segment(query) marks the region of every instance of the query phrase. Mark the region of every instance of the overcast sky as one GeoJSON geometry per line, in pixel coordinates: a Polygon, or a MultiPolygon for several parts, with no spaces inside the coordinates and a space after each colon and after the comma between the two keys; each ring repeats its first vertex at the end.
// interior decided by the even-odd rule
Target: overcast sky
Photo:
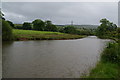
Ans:
{"type": "Polygon", "coordinates": [[[28,21],[30,22],[36,19],[49,20],[50,20],[55,24],[70,24],[72,20],[74,23],[75,24],[99,24],[99,20],[103,18],[106,18],[113,22],[117,24],[118,18],[118,3],[116,2],[3,2],[2,5],[2,10],[4,14],[6,19],[9,20],[10,20],[15,23],[22,23],[28,21]]]}

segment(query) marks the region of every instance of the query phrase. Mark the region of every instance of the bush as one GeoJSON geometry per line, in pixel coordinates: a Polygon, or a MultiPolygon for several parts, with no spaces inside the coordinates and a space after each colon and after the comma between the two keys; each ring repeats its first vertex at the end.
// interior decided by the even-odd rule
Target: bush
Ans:
{"type": "Polygon", "coordinates": [[[116,63],[120,62],[120,50],[119,49],[120,45],[119,47],[118,43],[109,43],[107,46],[107,47],[104,51],[101,57],[102,59],[101,60],[106,61],[113,62],[111,63],[116,63]]]}
{"type": "Polygon", "coordinates": [[[4,20],[2,20],[2,40],[6,41],[11,40],[12,40],[13,36],[12,35],[12,29],[8,22],[4,20]]]}
{"type": "Polygon", "coordinates": [[[41,19],[37,19],[32,22],[33,26],[33,29],[36,30],[40,31],[44,31],[45,25],[45,24],[41,19]]]}
{"type": "Polygon", "coordinates": [[[12,28],[15,28],[15,24],[14,26],[13,22],[9,21],[7,21],[12,28]]]}
{"type": "Polygon", "coordinates": [[[52,22],[48,20],[46,21],[45,22],[45,29],[43,30],[47,31],[51,31],[56,32],[58,31],[57,27],[53,24],[52,23],[52,22]]]}
{"type": "Polygon", "coordinates": [[[32,28],[32,27],[31,23],[25,22],[23,24],[23,29],[26,30],[31,30],[32,28]]]}

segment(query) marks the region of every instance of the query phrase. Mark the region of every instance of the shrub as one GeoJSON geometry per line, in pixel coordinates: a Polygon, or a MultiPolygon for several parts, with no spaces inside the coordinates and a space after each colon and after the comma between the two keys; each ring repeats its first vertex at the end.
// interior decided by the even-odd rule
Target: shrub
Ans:
{"type": "Polygon", "coordinates": [[[12,28],[15,28],[15,24],[14,26],[13,22],[9,21],[7,21],[12,28]]]}
{"type": "Polygon", "coordinates": [[[46,21],[45,22],[45,29],[43,30],[47,31],[51,31],[56,32],[58,31],[57,27],[53,24],[52,23],[52,22],[48,20],[46,21]]]}
{"type": "Polygon", "coordinates": [[[32,28],[32,27],[31,23],[25,22],[23,24],[23,29],[26,30],[31,30],[32,28]]]}
{"type": "Polygon", "coordinates": [[[116,63],[120,62],[120,50],[119,49],[120,45],[119,47],[118,43],[110,43],[106,46],[108,47],[106,48],[101,56],[102,59],[101,60],[106,61],[113,62],[111,63],[116,63]]]}
{"type": "Polygon", "coordinates": [[[36,30],[40,31],[44,31],[45,25],[45,24],[41,19],[37,19],[32,22],[33,26],[33,29],[36,30]]]}
{"type": "Polygon", "coordinates": [[[12,40],[13,36],[12,35],[12,29],[8,22],[4,20],[2,20],[2,40],[6,41],[11,40],[12,40]]]}

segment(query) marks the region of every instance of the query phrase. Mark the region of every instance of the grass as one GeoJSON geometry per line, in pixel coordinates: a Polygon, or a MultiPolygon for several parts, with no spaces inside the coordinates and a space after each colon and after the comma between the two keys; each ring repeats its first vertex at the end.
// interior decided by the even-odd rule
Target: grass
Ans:
{"type": "Polygon", "coordinates": [[[118,79],[119,80],[120,78],[119,71],[120,73],[120,63],[119,65],[120,57],[120,50],[118,50],[120,47],[117,42],[111,43],[113,42],[109,43],[110,44],[106,46],[108,47],[106,47],[101,55],[101,59],[98,63],[95,68],[94,68],[90,71],[90,75],[86,77],[89,78],[111,78],[118,79]]]}
{"type": "Polygon", "coordinates": [[[54,40],[67,39],[76,39],[85,37],[86,36],[76,35],[68,34],[57,32],[51,32],[45,31],[41,31],[27,30],[23,30],[13,29],[13,33],[15,41],[16,40],[54,40]]]}
{"type": "Polygon", "coordinates": [[[119,66],[116,64],[114,64],[109,62],[103,63],[105,62],[99,62],[94,69],[92,69],[88,78],[117,78],[119,73],[118,74],[118,70],[119,66]]]}

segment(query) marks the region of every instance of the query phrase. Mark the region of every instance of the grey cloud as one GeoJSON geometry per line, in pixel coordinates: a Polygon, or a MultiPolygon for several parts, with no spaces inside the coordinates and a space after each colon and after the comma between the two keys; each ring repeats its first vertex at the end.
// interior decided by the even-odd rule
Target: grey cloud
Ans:
{"type": "Polygon", "coordinates": [[[73,19],[74,23],[75,24],[99,24],[99,20],[103,18],[106,18],[113,22],[117,24],[118,18],[117,13],[118,15],[118,7],[117,3],[113,2],[107,2],[109,3],[103,2],[105,3],[91,2],[59,2],[4,2],[2,5],[2,11],[4,12],[5,16],[5,18],[14,22],[15,23],[23,23],[25,21],[32,21],[39,18],[43,20],[50,20],[54,22],[52,23],[59,24],[69,24],[73,19]]]}

